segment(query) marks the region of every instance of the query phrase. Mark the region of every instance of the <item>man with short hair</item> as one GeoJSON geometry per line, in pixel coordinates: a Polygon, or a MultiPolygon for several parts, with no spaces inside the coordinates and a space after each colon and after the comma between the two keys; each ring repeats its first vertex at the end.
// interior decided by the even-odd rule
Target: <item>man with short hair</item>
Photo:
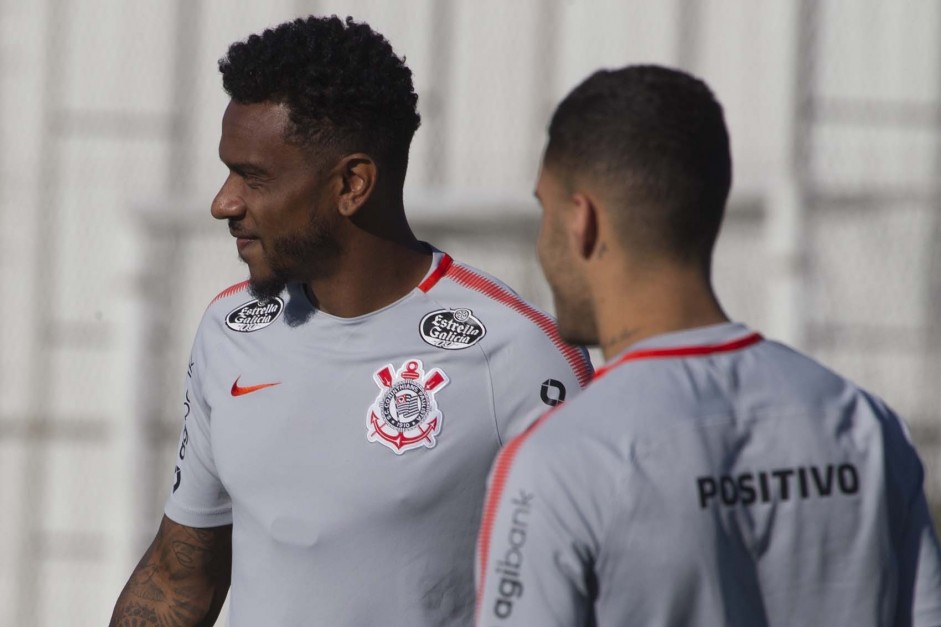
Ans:
{"type": "Polygon", "coordinates": [[[185,381],[184,421],[172,486],[158,533],[117,601],[112,625],[211,625],[232,585],[231,626],[271,625],[463,625],[473,621],[473,550],[488,468],[501,444],[522,431],[549,405],[557,405],[587,382],[592,370],[584,352],[561,342],[552,320],[523,301],[502,283],[415,239],[405,218],[402,195],[410,141],[420,122],[410,72],[385,39],[367,25],[334,17],[295,20],[233,44],[220,64],[225,89],[232,98],[224,114],[219,154],[230,172],[212,204],[212,216],[227,222],[251,279],[222,292],[207,308],[197,333],[185,381]]]}
{"type": "Polygon", "coordinates": [[[554,294],[561,333],[567,341],[600,345],[607,361],[585,393],[550,413],[503,449],[494,465],[479,540],[477,623],[482,626],[576,626],[941,625],[941,558],[922,488],[923,468],[901,422],[882,401],[801,354],[726,318],[710,284],[710,261],[731,181],[729,142],[721,108],[706,85],[683,72],[655,66],[634,66],[593,74],[565,98],[554,113],[536,193],[543,210],[538,255],[554,294]]]}

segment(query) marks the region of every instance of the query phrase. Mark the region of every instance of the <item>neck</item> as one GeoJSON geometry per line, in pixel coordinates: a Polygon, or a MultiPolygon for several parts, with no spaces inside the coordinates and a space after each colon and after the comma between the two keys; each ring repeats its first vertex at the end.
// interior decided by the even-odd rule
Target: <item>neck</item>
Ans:
{"type": "Polygon", "coordinates": [[[729,321],[714,293],[708,279],[697,269],[671,266],[654,270],[647,270],[625,282],[624,275],[613,275],[600,282],[595,291],[594,305],[599,344],[607,361],[639,341],[652,336],[721,323],[729,321]]]}
{"type": "Polygon", "coordinates": [[[364,212],[345,223],[342,230],[343,252],[333,265],[332,271],[324,276],[313,278],[306,282],[307,292],[315,306],[322,311],[340,317],[354,317],[370,313],[401,299],[418,285],[429,269],[431,258],[430,251],[416,239],[406,221],[400,200],[398,206],[384,206],[381,211],[364,212]]]}

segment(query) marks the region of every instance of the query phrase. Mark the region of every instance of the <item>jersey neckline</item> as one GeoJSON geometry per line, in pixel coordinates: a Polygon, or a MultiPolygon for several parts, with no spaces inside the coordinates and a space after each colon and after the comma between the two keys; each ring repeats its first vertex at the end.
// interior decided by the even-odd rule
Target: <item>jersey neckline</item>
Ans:
{"type": "Polygon", "coordinates": [[[400,298],[376,310],[355,317],[342,317],[327,313],[312,304],[302,284],[290,284],[285,288],[292,298],[302,298],[302,302],[322,320],[328,320],[345,324],[353,324],[364,321],[388,311],[409,300],[418,294],[423,294],[430,290],[444,275],[453,262],[451,256],[430,245],[426,244],[431,251],[432,257],[428,270],[418,285],[410,290],[400,298]]]}
{"type": "Polygon", "coordinates": [[[629,349],[597,370],[593,378],[597,380],[612,370],[627,362],[643,360],[691,357],[700,357],[740,350],[756,344],[764,339],[760,333],[752,331],[743,325],[731,323],[726,323],[700,329],[687,330],[678,333],[655,337],[629,349]],[[704,334],[715,336],[718,332],[727,337],[732,332],[736,332],[734,337],[717,342],[705,338],[697,343],[694,335],[704,334]],[[675,336],[685,336],[692,335],[689,343],[679,344],[669,341],[675,336]]]}
{"type": "Polygon", "coordinates": [[[453,263],[451,256],[436,249],[433,249],[433,258],[430,271],[419,284],[416,289],[426,293],[435,286],[446,273],[453,263]]]}

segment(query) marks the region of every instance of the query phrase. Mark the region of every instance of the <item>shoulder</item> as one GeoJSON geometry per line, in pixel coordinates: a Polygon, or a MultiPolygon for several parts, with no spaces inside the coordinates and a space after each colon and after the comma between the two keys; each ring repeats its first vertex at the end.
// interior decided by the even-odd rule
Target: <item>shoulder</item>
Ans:
{"type": "Polygon", "coordinates": [[[248,293],[249,281],[245,280],[232,285],[231,285],[218,293],[210,302],[207,309],[213,306],[218,302],[230,299],[244,293],[248,293]]]}
{"type": "Polygon", "coordinates": [[[285,309],[285,294],[260,301],[249,292],[249,281],[243,281],[228,287],[217,294],[207,305],[199,331],[204,334],[207,330],[225,327],[232,331],[245,332],[257,330],[269,325],[279,318],[285,309]]]}
{"type": "MultiPolygon", "coordinates": [[[[603,379],[595,379],[578,394],[544,414],[528,432],[528,446],[539,450],[548,458],[566,457],[566,451],[581,449],[580,455],[585,455],[600,446],[614,445],[620,448],[623,441],[632,439],[646,427],[644,414],[638,403],[630,401],[643,392],[633,386],[627,397],[623,396],[616,381],[613,386],[603,379]]],[[[630,381],[625,380],[620,382],[630,386],[630,381]]]]}
{"type": "Polygon", "coordinates": [[[586,353],[583,349],[569,345],[560,337],[554,318],[523,298],[501,280],[481,270],[452,259],[436,282],[426,291],[429,298],[440,304],[443,310],[456,312],[466,310],[462,315],[470,315],[483,329],[487,339],[480,343],[485,350],[494,351],[513,346],[516,351],[523,350],[561,354],[586,383],[591,373],[591,366],[586,353]]]}
{"type": "Polygon", "coordinates": [[[503,324],[552,324],[552,318],[522,298],[511,288],[501,280],[483,271],[449,258],[444,264],[438,280],[424,289],[429,297],[447,305],[458,303],[472,304],[481,311],[500,318],[503,324]]]}
{"type": "Polygon", "coordinates": [[[624,474],[626,461],[624,441],[627,434],[622,426],[615,434],[603,428],[603,421],[587,420],[592,403],[585,398],[591,391],[590,387],[573,399],[546,413],[525,431],[511,440],[501,451],[493,470],[494,478],[512,475],[517,479],[536,487],[540,486],[552,493],[564,492],[570,495],[612,495],[624,474]]]}
{"type": "Polygon", "coordinates": [[[887,419],[896,420],[894,413],[882,399],[845,376],[831,369],[808,355],[786,345],[772,340],[766,340],[756,347],[755,358],[757,374],[765,385],[772,387],[779,396],[793,399],[813,407],[821,406],[851,408],[858,415],[872,415],[879,423],[887,419]]]}
{"type": "Polygon", "coordinates": [[[227,287],[214,296],[208,303],[205,308],[204,317],[212,317],[216,318],[222,316],[239,304],[247,302],[252,299],[249,291],[249,281],[245,280],[227,287]]]}
{"type": "Polygon", "coordinates": [[[812,357],[792,347],[777,341],[766,339],[755,347],[755,355],[760,358],[764,367],[781,375],[782,383],[791,382],[806,387],[830,388],[834,386],[857,386],[840,374],[832,370],[812,357]]]}

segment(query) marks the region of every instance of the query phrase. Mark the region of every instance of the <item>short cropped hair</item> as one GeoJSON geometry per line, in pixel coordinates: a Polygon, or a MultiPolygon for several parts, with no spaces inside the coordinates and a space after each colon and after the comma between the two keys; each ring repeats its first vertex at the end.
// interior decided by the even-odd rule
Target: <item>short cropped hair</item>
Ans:
{"type": "Polygon", "coordinates": [[[225,91],[235,101],[248,104],[270,101],[286,104],[293,127],[287,138],[315,151],[365,152],[380,161],[390,162],[404,176],[411,140],[420,123],[411,71],[394,52],[389,42],[366,24],[348,18],[312,17],[285,23],[230,45],[226,56],[218,61],[225,91]]]}
{"type": "Polygon", "coordinates": [[[558,106],[550,122],[545,164],[562,174],[563,180],[585,175],[598,182],[615,200],[614,220],[624,237],[645,251],[688,262],[705,263],[708,270],[731,184],[732,169],[728,137],[722,108],[704,82],[681,71],[652,65],[637,65],[615,70],[598,71],[575,88],[558,106]]]}

